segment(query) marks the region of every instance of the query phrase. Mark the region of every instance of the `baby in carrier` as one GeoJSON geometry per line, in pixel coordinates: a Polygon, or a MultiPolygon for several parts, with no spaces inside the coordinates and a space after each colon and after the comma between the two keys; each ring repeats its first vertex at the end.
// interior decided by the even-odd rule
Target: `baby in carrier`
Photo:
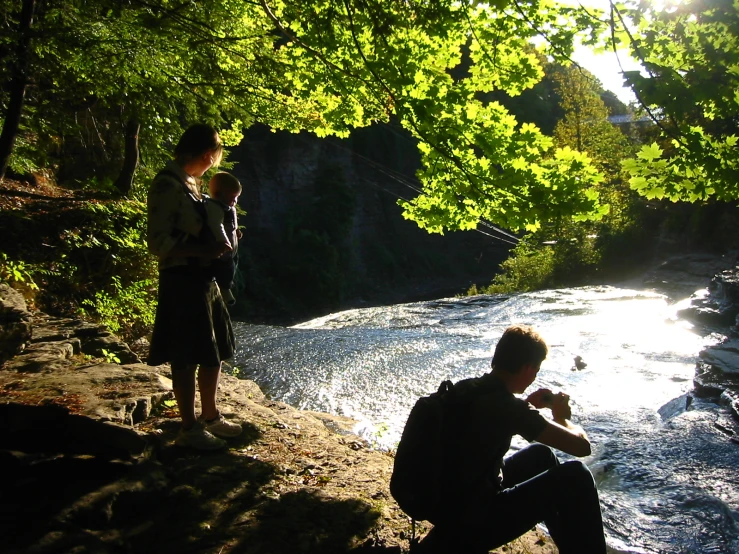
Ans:
{"type": "Polygon", "coordinates": [[[224,301],[230,306],[235,305],[235,298],[232,292],[237,262],[237,256],[238,242],[242,235],[238,228],[236,211],[235,207],[242,190],[240,182],[232,175],[226,172],[219,172],[212,177],[209,183],[210,197],[206,196],[206,208],[208,225],[217,241],[229,245],[232,249],[211,262],[212,270],[224,301]]]}

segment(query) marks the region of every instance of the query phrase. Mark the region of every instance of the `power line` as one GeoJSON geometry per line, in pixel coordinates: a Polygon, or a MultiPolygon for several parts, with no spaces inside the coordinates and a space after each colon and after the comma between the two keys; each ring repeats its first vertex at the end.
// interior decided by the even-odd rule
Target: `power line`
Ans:
{"type": "MultiPolygon", "coordinates": [[[[417,194],[425,194],[417,178],[412,178],[399,171],[393,169],[354,151],[346,146],[330,140],[327,143],[337,148],[345,151],[369,165],[377,171],[385,175],[391,179],[411,189],[417,194]]],[[[520,239],[514,235],[504,230],[481,218],[478,223],[503,236],[513,240],[513,241],[502,238],[476,228],[473,230],[484,235],[509,244],[516,245],[520,239]]],[[[361,179],[385,192],[405,201],[410,201],[410,200],[377,185],[364,178],[361,179]]],[[[386,128],[392,131],[396,134],[412,142],[387,124],[386,128]]],[[[299,137],[302,141],[307,143],[307,140],[303,137],[299,137]]]]}

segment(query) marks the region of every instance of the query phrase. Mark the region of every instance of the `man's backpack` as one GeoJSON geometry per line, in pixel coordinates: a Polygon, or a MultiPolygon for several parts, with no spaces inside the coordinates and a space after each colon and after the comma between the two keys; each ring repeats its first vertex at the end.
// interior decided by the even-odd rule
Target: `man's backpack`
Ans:
{"type": "Polygon", "coordinates": [[[450,408],[455,398],[453,383],[447,380],[441,383],[437,392],[419,399],[411,410],[396,452],[390,486],[390,492],[402,510],[414,520],[428,520],[433,522],[436,510],[439,505],[439,495],[443,486],[445,459],[447,452],[446,439],[449,435],[450,421],[450,408]]]}

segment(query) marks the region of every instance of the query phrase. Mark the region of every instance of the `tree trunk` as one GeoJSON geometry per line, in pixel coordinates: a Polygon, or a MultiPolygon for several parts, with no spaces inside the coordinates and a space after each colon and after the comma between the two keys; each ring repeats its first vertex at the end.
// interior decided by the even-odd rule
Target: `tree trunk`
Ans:
{"type": "Polygon", "coordinates": [[[139,153],[138,134],[140,129],[140,125],[138,121],[132,119],[127,122],[125,138],[125,152],[123,166],[120,174],[115,183],[115,187],[125,196],[129,193],[132,187],[135,172],[138,166],[139,158],[139,153]]]}
{"type": "Polygon", "coordinates": [[[10,86],[9,102],[0,138],[0,181],[4,178],[20,124],[28,78],[29,54],[31,43],[31,30],[35,5],[35,0],[23,0],[19,30],[20,39],[17,46],[16,61],[10,86]]]}

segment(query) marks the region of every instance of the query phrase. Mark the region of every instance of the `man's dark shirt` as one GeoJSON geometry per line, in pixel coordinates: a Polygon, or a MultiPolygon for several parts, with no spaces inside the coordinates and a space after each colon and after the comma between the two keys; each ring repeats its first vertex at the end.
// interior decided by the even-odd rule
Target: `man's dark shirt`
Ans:
{"type": "Polygon", "coordinates": [[[445,483],[441,494],[445,511],[453,512],[463,506],[475,505],[477,501],[501,490],[503,458],[509,449],[513,435],[520,435],[530,442],[543,431],[547,421],[532,405],[508,392],[503,382],[489,373],[480,377],[463,380],[454,385],[454,391],[459,399],[447,436],[445,483]]]}

